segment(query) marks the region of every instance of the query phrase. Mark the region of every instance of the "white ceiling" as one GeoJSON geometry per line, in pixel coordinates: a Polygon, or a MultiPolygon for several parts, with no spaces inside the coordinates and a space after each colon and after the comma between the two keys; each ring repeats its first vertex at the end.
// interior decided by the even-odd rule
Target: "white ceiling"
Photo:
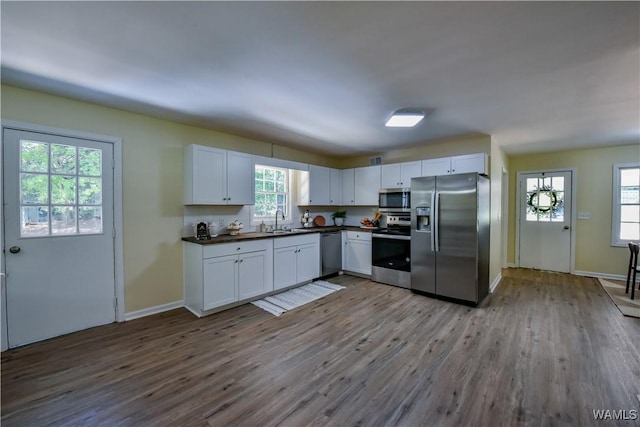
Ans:
{"type": "Polygon", "coordinates": [[[336,155],[378,152],[440,138],[477,133],[490,135],[511,154],[613,144],[640,143],[640,2],[98,2],[1,2],[1,50],[2,82],[168,118],[280,144],[336,155]],[[414,129],[384,128],[384,123],[392,111],[404,107],[428,108],[430,115],[414,129]]]}

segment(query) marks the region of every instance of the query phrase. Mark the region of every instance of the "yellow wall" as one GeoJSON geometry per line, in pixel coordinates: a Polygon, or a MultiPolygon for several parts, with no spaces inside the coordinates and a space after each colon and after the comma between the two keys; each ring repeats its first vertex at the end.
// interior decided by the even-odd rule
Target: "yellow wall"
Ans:
{"type": "Polygon", "coordinates": [[[509,160],[496,141],[491,141],[490,168],[491,186],[491,208],[490,239],[491,243],[490,256],[490,284],[500,276],[503,268],[503,254],[506,250],[503,246],[503,223],[506,219],[506,215],[503,211],[503,198],[508,196],[502,194],[503,183],[503,179],[508,179],[506,175],[503,175],[503,170],[508,170],[509,166],[509,160]]]}
{"type": "Polygon", "coordinates": [[[509,157],[509,220],[508,263],[515,263],[516,212],[517,173],[522,172],[550,169],[576,168],[576,189],[577,212],[590,212],[591,220],[578,220],[575,225],[576,235],[576,258],[575,267],[576,271],[593,272],[610,274],[625,275],[628,259],[628,248],[611,247],[612,203],[612,188],[613,164],[635,162],[640,161],[640,145],[627,145],[601,148],[575,150],[517,156],[509,157]]]}
{"type": "MultiPolygon", "coordinates": [[[[183,147],[194,143],[260,155],[269,156],[272,148],[271,144],[204,129],[193,127],[93,104],[3,85],[1,89],[2,119],[11,120],[121,137],[123,141],[123,209],[124,237],[125,311],[129,312],[177,301],[183,299],[182,276],[183,182],[183,147]]],[[[336,159],[285,147],[273,146],[274,155],[284,159],[330,166],[334,166],[336,159]]]]}

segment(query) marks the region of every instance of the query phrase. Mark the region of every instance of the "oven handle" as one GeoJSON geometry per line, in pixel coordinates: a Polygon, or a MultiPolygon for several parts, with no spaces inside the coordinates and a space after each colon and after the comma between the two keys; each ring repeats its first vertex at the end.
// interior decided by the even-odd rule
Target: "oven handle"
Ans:
{"type": "Polygon", "coordinates": [[[372,238],[378,238],[396,240],[411,240],[411,236],[395,235],[388,235],[372,233],[372,238]]]}

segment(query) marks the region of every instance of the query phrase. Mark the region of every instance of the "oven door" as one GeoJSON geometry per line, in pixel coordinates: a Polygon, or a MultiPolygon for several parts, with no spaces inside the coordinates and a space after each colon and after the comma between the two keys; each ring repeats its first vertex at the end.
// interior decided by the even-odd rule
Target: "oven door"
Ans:
{"type": "Polygon", "coordinates": [[[406,212],[410,212],[410,190],[406,189],[383,189],[379,191],[379,202],[378,206],[380,210],[385,211],[406,212]]]}
{"type": "Polygon", "coordinates": [[[403,235],[393,235],[372,233],[372,266],[401,271],[410,272],[410,257],[411,237],[403,235]]]}

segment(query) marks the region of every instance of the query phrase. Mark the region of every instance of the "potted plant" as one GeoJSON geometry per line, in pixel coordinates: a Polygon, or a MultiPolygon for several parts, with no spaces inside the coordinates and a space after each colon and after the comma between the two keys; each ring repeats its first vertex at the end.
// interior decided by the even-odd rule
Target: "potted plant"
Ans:
{"type": "Polygon", "coordinates": [[[337,210],[332,214],[332,218],[336,226],[342,226],[347,215],[347,214],[346,210],[337,210]]]}

